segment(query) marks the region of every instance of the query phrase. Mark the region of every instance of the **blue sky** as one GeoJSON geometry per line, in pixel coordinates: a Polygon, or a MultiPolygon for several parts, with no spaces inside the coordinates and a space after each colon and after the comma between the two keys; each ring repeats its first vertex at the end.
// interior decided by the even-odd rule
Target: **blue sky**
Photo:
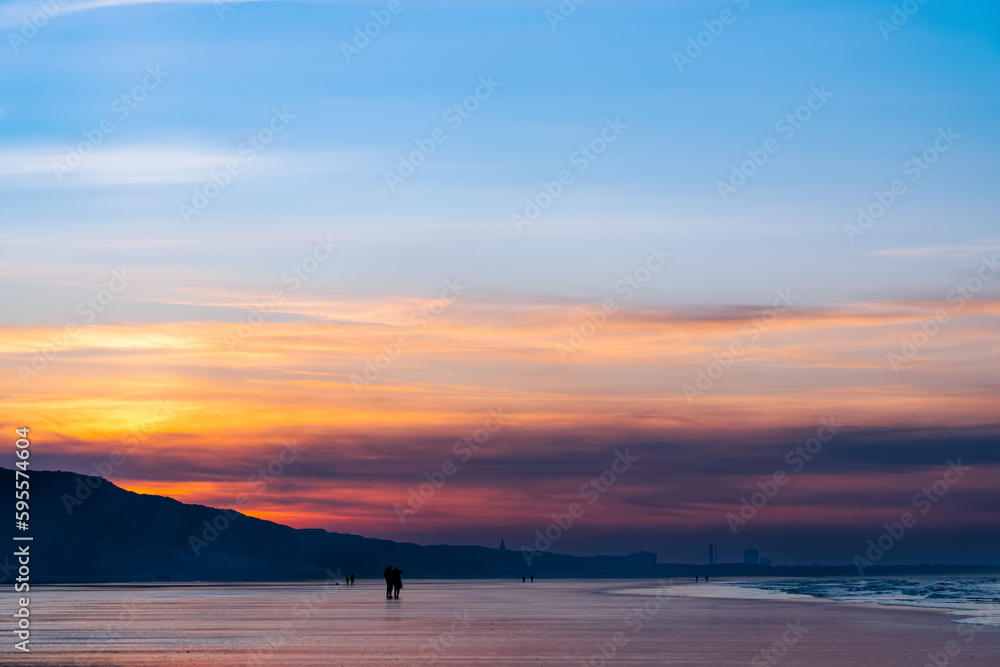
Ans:
{"type": "Polygon", "coordinates": [[[846,561],[955,456],[975,469],[894,559],[996,560],[996,548],[980,534],[996,522],[996,394],[1000,269],[983,262],[1000,252],[998,169],[1000,165],[1000,6],[993,2],[927,0],[893,33],[879,28],[895,12],[892,0],[585,2],[553,30],[547,17],[559,1],[409,2],[350,63],[340,47],[390,2],[150,2],[131,0],[53,0],[48,4],[0,0],[0,365],[5,411],[45,437],[42,466],[90,473],[132,433],[145,439],[112,476],[126,488],[225,508],[240,490],[240,472],[273,459],[275,444],[292,437],[309,444],[308,461],[274,486],[254,511],[285,523],[425,542],[521,543],[620,447],[631,447],[644,461],[561,547],[578,554],[650,548],[677,560],[701,558],[710,540],[735,555],[750,540],[785,562],[846,561]],[[733,537],[724,516],[831,417],[850,431],[794,483],[753,531],[733,537]],[[511,423],[429,509],[404,527],[392,510],[488,411],[502,407],[511,423]],[[844,229],[898,181],[895,202],[852,243],[844,229]],[[390,190],[385,173],[427,140],[437,147],[405,182],[390,190]],[[70,172],[52,166],[102,126],[104,137],[70,172]],[[64,326],[103,293],[110,301],[72,337],[64,326]],[[735,166],[756,172],[724,201],[717,188],[735,166]],[[292,267],[323,256],[299,290],[282,280],[292,267]],[[511,218],[548,197],[547,208],[519,233],[511,218]],[[614,286],[642,270],[650,279],[626,301],[614,286]],[[978,273],[979,288],[957,306],[948,293],[978,273]],[[455,303],[435,301],[448,279],[467,286],[455,303]],[[704,49],[679,71],[674,55],[700,39],[704,49]],[[456,128],[447,111],[467,101],[476,109],[456,128]],[[794,294],[793,308],[770,311],[778,289],[794,294]],[[593,309],[610,297],[619,309],[595,324],[593,309]],[[125,270],[129,285],[112,295],[111,272],[125,270]],[[792,134],[777,124],[789,114],[805,115],[792,134]],[[415,332],[413,322],[435,304],[443,309],[415,332]],[[923,171],[911,159],[926,151],[936,160],[923,171]],[[382,363],[370,387],[353,381],[382,363]],[[46,23],[25,31],[24,16],[46,23]]]}
{"type": "MultiPolygon", "coordinates": [[[[999,66],[997,6],[982,2],[928,2],[886,40],[877,25],[894,11],[890,2],[586,2],[553,31],[546,16],[557,2],[409,3],[349,64],[340,49],[386,2],[241,2],[220,19],[213,3],[118,3],[95,8],[65,0],[60,11],[15,53],[9,42],[35,4],[5,3],[0,125],[4,260],[31,263],[4,292],[15,304],[4,320],[41,325],[51,318],[36,296],[74,299],[76,287],[61,279],[59,265],[73,265],[97,282],[114,266],[176,267],[205,282],[232,280],[266,286],[322,232],[343,243],[341,261],[311,284],[310,289],[362,295],[430,294],[447,275],[463,275],[485,299],[597,299],[655,243],[674,253],[672,273],[639,297],[647,305],[714,305],[767,303],[776,288],[796,286],[812,304],[893,298],[936,298],[996,243],[999,66]],[[523,235],[515,234],[509,218],[601,130],[606,118],[619,118],[629,128],[523,235]],[[296,118],[201,215],[186,225],[177,211],[248,136],[266,125],[274,108],[287,108],[296,118]],[[841,227],[900,175],[901,166],[949,126],[962,137],[855,245],[848,243],[841,227]],[[716,183],[775,133],[774,122],[803,103],[816,85],[834,94],[727,203],[719,199],[716,183]],[[437,127],[446,127],[441,115],[491,75],[501,85],[396,192],[389,192],[383,175],[437,127]],[[63,183],[54,178],[51,161],[108,117],[117,127],[63,183]],[[727,9],[736,19],[680,73],[672,56],[727,9]],[[142,81],[147,65],[169,74],[126,119],[116,119],[110,104],[142,81]],[[937,247],[918,255],[885,252],[937,247]]],[[[123,318],[168,317],[132,303],[123,318]]]]}

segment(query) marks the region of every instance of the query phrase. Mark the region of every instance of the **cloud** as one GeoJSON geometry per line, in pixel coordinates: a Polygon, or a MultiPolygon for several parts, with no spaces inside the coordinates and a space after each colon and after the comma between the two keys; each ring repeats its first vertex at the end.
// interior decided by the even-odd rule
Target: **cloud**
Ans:
{"type": "Polygon", "coordinates": [[[978,255],[986,253],[1000,251],[1000,242],[994,241],[987,241],[980,244],[961,246],[939,246],[918,248],[883,250],[875,252],[875,256],[891,256],[916,258],[933,257],[964,257],[978,255]]]}
{"type": "MultiPolygon", "coordinates": [[[[364,5],[364,0],[50,0],[44,5],[49,6],[56,5],[59,9],[54,15],[77,13],[98,9],[107,9],[139,5],[168,4],[222,4],[233,6],[247,2],[296,2],[314,4],[349,4],[364,5]]],[[[43,2],[26,0],[9,3],[0,8],[0,28],[12,28],[22,26],[24,18],[29,18],[38,13],[43,2]]]]}
{"type": "Polygon", "coordinates": [[[243,162],[247,171],[238,175],[240,179],[277,173],[292,175],[307,173],[342,173],[366,169],[371,159],[362,154],[343,151],[272,151],[256,154],[252,160],[242,160],[235,147],[227,151],[216,148],[163,144],[153,144],[110,148],[97,148],[77,162],[67,161],[69,149],[50,146],[35,146],[0,149],[0,175],[9,177],[14,187],[60,187],[66,185],[101,186],[130,185],[164,185],[206,182],[212,169],[220,169],[233,159],[243,162]],[[66,172],[66,165],[78,165],[66,172]]]}
{"type": "MultiPolygon", "coordinates": [[[[160,145],[100,149],[81,159],[78,167],[62,176],[63,182],[97,185],[174,184],[199,182],[204,180],[209,169],[216,168],[233,156],[223,153],[194,148],[160,145]]],[[[67,151],[51,148],[26,147],[0,150],[0,176],[32,176],[31,185],[56,186],[60,184],[57,164],[67,165],[67,151]]],[[[260,156],[258,161],[266,161],[269,156],[260,156]]]]}
{"type": "MultiPolygon", "coordinates": [[[[54,14],[55,16],[91,10],[135,5],[154,4],[199,4],[216,2],[218,0],[52,0],[43,4],[48,7],[55,5],[59,9],[54,14]]],[[[43,3],[28,1],[8,3],[0,9],[0,28],[14,28],[22,25],[25,18],[29,18],[38,13],[43,3]]],[[[241,2],[261,1],[263,0],[237,0],[241,2]]]]}
{"type": "MultiPolygon", "coordinates": [[[[605,470],[615,449],[627,447],[642,460],[589,517],[593,530],[630,526],[640,531],[665,522],[680,531],[717,524],[759,480],[786,466],[785,454],[817,433],[821,418],[833,419],[846,427],[756,526],[867,525],[869,510],[907,501],[956,456],[978,471],[949,502],[962,509],[975,503],[958,501],[963,493],[985,494],[997,466],[995,392],[995,326],[1000,300],[970,300],[905,372],[894,373],[884,357],[941,303],[850,304],[788,313],[774,322],[719,381],[691,406],[680,387],[729,345],[753,310],[644,309],[618,312],[569,363],[560,363],[553,347],[584,312],[578,304],[523,305],[456,302],[417,333],[372,386],[357,394],[349,380],[409,327],[407,317],[424,303],[411,298],[345,299],[291,294],[284,311],[310,314],[291,321],[266,320],[235,351],[223,341],[239,320],[91,325],[68,337],[26,391],[17,373],[61,328],[2,327],[0,392],[10,412],[30,424],[45,424],[47,465],[84,472],[122,446],[121,439],[155,414],[157,400],[169,400],[174,411],[150,431],[116,474],[126,488],[175,496],[186,501],[229,506],[253,470],[272,459],[284,440],[295,439],[307,452],[250,512],[272,520],[369,534],[400,529],[392,508],[446,460],[457,460],[453,445],[482,425],[488,410],[500,407],[510,419],[421,512],[418,527],[439,533],[471,522],[536,524],[540,508],[564,508],[585,481],[605,470]]],[[[236,306],[253,292],[177,287],[173,299],[236,306]]]]}

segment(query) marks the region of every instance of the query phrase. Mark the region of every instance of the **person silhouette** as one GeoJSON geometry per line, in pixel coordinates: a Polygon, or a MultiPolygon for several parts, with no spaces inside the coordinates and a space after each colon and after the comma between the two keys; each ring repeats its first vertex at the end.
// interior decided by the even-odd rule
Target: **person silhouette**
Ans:
{"type": "Polygon", "coordinates": [[[525,582],[526,581],[526,577],[524,576],[522,576],[522,582],[525,582]]]}
{"type": "Polygon", "coordinates": [[[393,567],[390,565],[384,569],[384,575],[387,587],[386,595],[387,599],[392,599],[393,583],[393,567]]]}
{"type": "Polygon", "coordinates": [[[349,575],[345,575],[345,585],[350,585],[350,577],[349,575]]]}
{"type": "Polygon", "coordinates": [[[355,585],[355,576],[356,575],[352,574],[350,576],[350,585],[353,586],[355,585]]]}
{"type": "Polygon", "coordinates": [[[532,573],[530,576],[530,580],[533,584],[534,579],[534,575],[532,573]]]}
{"type": "Polygon", "coordinates": [[[399,600],[399,595],[400,591],[403,586],[401,579],[402,571],[397,568],[393,568],[391,573],[392,575],[392,587],[394,590],[394,598],[399,600]]]}

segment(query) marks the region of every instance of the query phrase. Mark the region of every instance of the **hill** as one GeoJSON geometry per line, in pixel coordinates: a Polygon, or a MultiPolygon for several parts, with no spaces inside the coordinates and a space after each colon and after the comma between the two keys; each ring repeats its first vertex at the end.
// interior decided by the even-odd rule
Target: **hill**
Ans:
{"type": "MultiPolygon", "coordinates": [[[[30,471],[30,529],[26,534],[32,535],[32,581],[141,581],[170,575],[171,580],[275,580],[325,578],[328,570],[378,578],[389,562],[402,568],[408,577],[519,577],[526,574],[553,576],[654,576],[659,568],[654,563],[628,557],[579,558],[555,554],[543,554],[528,567],[521,552],[473,546],[425,546],[313,529],[296,529],[229,510],[183,503],[167,497],[139,494],[125,490],[102,478],[59,471],[30,471]]],[[[14,470],[0,468],[4,484],[14,485],[14,470]]]]}
{"type": "MultiPolygon", "coordinates": [[[[30,530],[23,534],[11,526],[13,535],[31,535],[31,582],[150,581],[168,577],[173,581],[262,581],[324,579],[331,572],[352,573],[363,578],[381,578],[384,567],[390,563],[404,570],[407,578],[516,578],[530,574],[547,578],[679,577],[710,576],[858,576],[853,565],[769,566],[734,564],[698,565],[657,563],[655,554],[580,557],[551,553],[536,554],[529,567],[521,551],[469,546],[437,545],[427,546],[313,529],[296,529],[229,510],[179,502],[168,497],[140,494],[125,490],[104,479],[64,471],[30,471],[30,530]]],[[[1000,572],[996,566],[877,566],[866,571],[869,576],[889,575],[900,576],[987,573],[1000,572]]],[[[9,555],[0,564],[0,583],[13,579],[17,568],[9,555]]],[[[14,470],[0,468],[2,482],[14,488],[14,470]]]]}

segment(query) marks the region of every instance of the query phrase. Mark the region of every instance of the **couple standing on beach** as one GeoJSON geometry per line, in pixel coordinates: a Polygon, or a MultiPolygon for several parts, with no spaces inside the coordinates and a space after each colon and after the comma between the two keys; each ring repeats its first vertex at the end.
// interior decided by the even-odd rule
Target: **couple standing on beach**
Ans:
{"type": "Polygon", "coordinates": [[[401,579],[402,571],[389,565],[385,570],[384,574],[387,586],[387,599],[398,599],[400,590],[403,586],[401,579]]]}

